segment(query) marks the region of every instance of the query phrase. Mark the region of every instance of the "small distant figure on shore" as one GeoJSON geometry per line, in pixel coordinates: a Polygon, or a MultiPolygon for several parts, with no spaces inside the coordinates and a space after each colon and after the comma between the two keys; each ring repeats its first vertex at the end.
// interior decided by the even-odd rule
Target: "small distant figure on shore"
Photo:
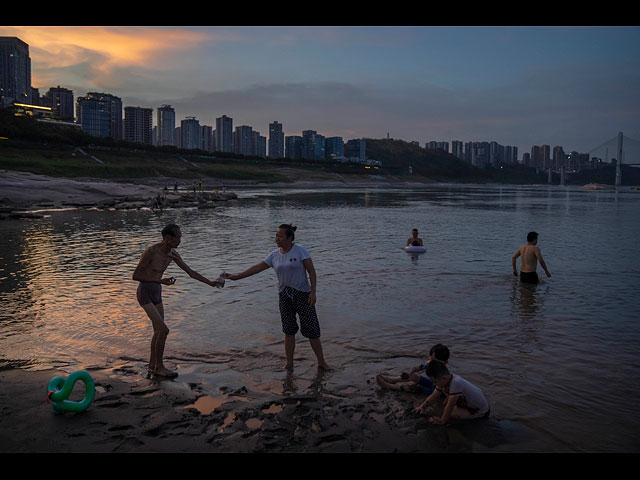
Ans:
{"type": "Polygon", "coordinates": [[[518,276],[516,261],[518,257],[521,257],[521,263],[520,280],[524,283],[537,284],[539,280],[537,273],[537,263],[539,262],[548,277],[551,277],[541,253],[540,249],[537,245],[538,241],[538,233],[533,231],[528,233],[527,238],[528,243],[521,246],[512,257],[513,276],[518,276]]]}
{"type": "Polygon", "coordinates": [[[444,345],[440,344],[436,344],[429,350],[429,359],[423,363],[410,369],[409,372],[404,372],[399,376],[386,376],[379,373],[376,377],[376,381],[381,387],[393,390],[400,391],[431,394],[435,388],[434,384],[427,376],[418,374],[418,372],[425,370],[429,362],[435,359],[440,361],[446,364],[450,356],[450,350],[444,345]]]}
{"type": "Polygon", "coordinates": [[[427,366],[426,374],[436,386],[432,394],[420,405],[415,409],[416,413],[423,413],[430,407],[438,402],[443,402],[444,406],[441,416],[431,416],[428,421],[437,424],[445,424],[453,420],[466,420],[482,418],[488,418],[490,414],[489,402],[481,389],[459,375],[455,375],[449,371],[446,365],[438,360],[431,360],[427,366]]]}
{"type": "Polygon", "coordinates": [[[176,250],[180,243],[182,234],[179,225],[169,224],[162,231],[162,241],[145,249],[137,266],[132,276],[133,280],[140,282],[137,291],[137,298],[138,302],[152,322],[153,332],[149,365],[149,373],[170,378],[176,377],[177,373],[166,368],[163,362],[164,349],[169,330],[165,322],[165,314],[162,299],[162,285],[173,285],[176,281],[175,277],[163,278],[164,272],[172,260],[192,278],[214,287],[218,286],[218,281],[211,281],[188,266],[182,259],[176,250]]]}
{"type": "Polygon", "coordinates": [[[178,182],[175,182],[174,185],[174,193],[177,193],[178,191],[178,182]]]}
{"type": "Polygon", "coordinates": [[[204,185],[202,180],[200,180],[199,185],[199,189],[200,193],[202,193],[204,189],[204,185]]]}
{"type": "Polygon", "coordinates": [[[406,245],[407,246],[425,246],[423,245],[423,241],[422,239],[418,237],[419,232],[415,227],[412,231],[412,236],[408,238],[406,245]]]}
{"type": "MultiPolygon", "coordinates": [[[[166,206],[167,201],[166,199],[166,195],[163,191],[163,193],[158,193],[156,196],[154,201],[154,205],[153,209],[155,210],[155,209],[159,210],[162,215],[163,211],[166,206]]],[[[166,186],[165,189],[166,191],[166,186]]]]}

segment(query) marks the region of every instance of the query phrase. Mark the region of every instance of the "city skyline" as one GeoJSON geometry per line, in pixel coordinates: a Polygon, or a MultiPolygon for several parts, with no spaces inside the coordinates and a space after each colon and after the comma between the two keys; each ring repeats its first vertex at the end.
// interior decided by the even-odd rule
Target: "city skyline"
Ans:
{"type": "Polygon", "coordinates": [[[266,135],[273,120],[282,123],[285,135],[297,135],[304,130],[315,130],[328,137],[341,135],[344,139],[393,137],[407,141],[491,141],[518,147],[520,157],[535,145],[561,145],[568,151],[588,152],[620,131],[638,139],[640,130],[640,27],[150,27],[0,27],[0,36],[15,36],[29,44],[32,65],[32,85],[43,92],[58,85],[73,90],[76,97],[95,90],[121,97],[124,106],[156,108],[166,103],[174,106],[177,120],[193,116],[202,124],[215,125],[215,119],[227,114],[238,125],[248,125],[266,135]]]}

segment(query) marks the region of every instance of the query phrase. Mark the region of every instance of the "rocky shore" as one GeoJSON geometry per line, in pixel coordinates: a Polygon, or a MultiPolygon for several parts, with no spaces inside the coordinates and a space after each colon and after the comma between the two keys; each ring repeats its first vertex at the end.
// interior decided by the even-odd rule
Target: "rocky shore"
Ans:
{"type": "MultiPolygon", "coordinates": [[[[96,393],[93,402],[82,412],[55,412],[46,399],[48,382],[56,375],[66,379],[70,373],[54,369],[36,370],[9,368],[0,371],[0,452],[7,453],[285,453],[407,453],[481,452],[508,450],[510,425],[493,420],[445,426],[431,425],[426,416],[416,414],[412,411],[424,398],[418,394],[383,391],[371,379],[364,387],[334,382],[332,372],[319,381],[325,387],[276,392],[275,381],[268,391],[252,386],[228,387],[219,378],[217,388],[206,387],[199,376],[174,379],[145,378],[135,364],[125,362],[117,366],[85,368],[95,381],[96,393]]],[[[78,381],[69,400],[80,401],[85,397],[83,383],[78,381]]]]}
{"type": "Polygon", "coordinates": [[[210,208],[221,202],[236,199],[237,195],[232,192],[220,191],[201,191],[190,188],[182,188],[177,192],[162,186],[127,182],[99,181],[94,179],[86,180],[78,180],[51,177],[29,173],[1,170],[0,175],[0,219],[15,218],[31,218],[41,216],[37,210],[68,208],[124,209],[138,209],[142,208],[161,209],[185,207],[210,208]]]}

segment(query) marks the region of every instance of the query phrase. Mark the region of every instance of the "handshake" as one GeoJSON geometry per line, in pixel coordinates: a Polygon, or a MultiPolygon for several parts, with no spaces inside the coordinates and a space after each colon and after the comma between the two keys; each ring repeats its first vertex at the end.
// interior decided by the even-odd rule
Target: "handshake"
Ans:
{"type": "Polygon", "coordinates": [[[216,287],[219,288],[223,288],[225,283],[226,279],[231,277],[233,275],[224,271],[223,271],[220,275],[216,281],[216,287]]]}

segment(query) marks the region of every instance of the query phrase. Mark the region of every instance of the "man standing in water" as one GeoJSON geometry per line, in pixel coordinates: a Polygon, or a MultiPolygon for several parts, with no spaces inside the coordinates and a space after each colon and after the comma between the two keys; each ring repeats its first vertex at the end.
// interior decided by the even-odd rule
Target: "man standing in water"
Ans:
{"type": "Polygon", "coordinates": [[[516,259],[521,256],[521,267],[520,278],[522,282],[536,284],[538,283],[537,266],[538,260],[548,277],[552,277],[551,276],[542,257],[539,247],[537,246],[538,236],[538,232],[529,232],[527,236],[527,244],[522,245],[513,256],[512,259],[513,274],[517,277],[518,273],[516,266],[516,259]]]}
{"type": "Polygon", "coordinates": [[[173,285],[176,278],[163,278],[163,274],[172,260],[192,278],[214,287],[218,285],[218,281],[211,281],[189,267],[181,258],[176,250],[181,240],[181,232],[180,227],[174,224],[169,224],[162,231],[163,242],[152,245],[145,250],[133,274],[133,280],[140,282],[137,291],[137,298],[139,303],[151,320],[154,332],[151,342],[151,351],[149,365],[149,373],[172,378],[177,376],[177,373],[166,368],[163,363],[163,356],[165,345],[169,330],[164,321],[164,309],[162,301],[162,285],[173,285]]]}

